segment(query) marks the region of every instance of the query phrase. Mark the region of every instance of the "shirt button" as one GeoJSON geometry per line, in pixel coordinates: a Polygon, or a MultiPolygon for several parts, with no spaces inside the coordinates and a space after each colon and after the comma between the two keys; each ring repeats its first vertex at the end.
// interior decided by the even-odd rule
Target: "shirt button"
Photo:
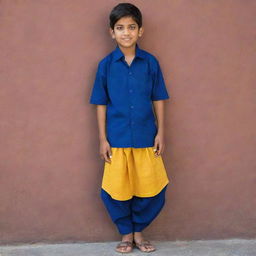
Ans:
{"type": "Polygon", "coordinates": [[[133,121],[131,122],[132,126],[135,122],[133,121]]]}
{"type": "Polygon", "coordinates": [[[128,91],[131,93],[134,91],[131,89],[128,91]]]}
{"type": "Polygon", "coordinates": [[[133,106],[129,106],[133,109],[135,107],[133,106]]]}
{"type": "Polygon", "coordinates": [[[133,74],[131,73],[133,72],[129,72],[129,75],[133,74]]]}

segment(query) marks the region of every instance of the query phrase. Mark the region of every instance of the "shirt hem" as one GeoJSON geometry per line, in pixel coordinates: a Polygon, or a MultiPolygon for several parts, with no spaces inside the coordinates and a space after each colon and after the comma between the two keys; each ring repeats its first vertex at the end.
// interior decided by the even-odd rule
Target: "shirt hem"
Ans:
{"type": "Polygon", "coordinates": [[[132,145],[115,145],[111,144],[110,146],[113,148],[145,148],[154,147],[154,144],[148,145],[142,145],[138,146],[132,145]]]}
{"type": "Polygon", "coordinates": [[[169,97],[160,97],[158,98],[154,98],[150,99],[153,101],[166,100],[171,98],[169,97]]]}

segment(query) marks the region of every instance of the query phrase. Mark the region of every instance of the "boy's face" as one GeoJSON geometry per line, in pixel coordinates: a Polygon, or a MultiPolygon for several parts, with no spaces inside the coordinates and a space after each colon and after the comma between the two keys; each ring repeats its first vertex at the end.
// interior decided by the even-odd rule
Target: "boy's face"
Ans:
{"type": "Polygon", "coordinates": [[[122,47],[127,48],[133,47],[136,43],[139,37],[141,37],[144,31],[143,27],[139,28],[138,24],[134,21],[132,17],[127,16],[120,19],[116,22],[114,26],[114,30],[113,31],[110,27],[110,33],[113,39],[117,40],[118,45],[122,47]]]}

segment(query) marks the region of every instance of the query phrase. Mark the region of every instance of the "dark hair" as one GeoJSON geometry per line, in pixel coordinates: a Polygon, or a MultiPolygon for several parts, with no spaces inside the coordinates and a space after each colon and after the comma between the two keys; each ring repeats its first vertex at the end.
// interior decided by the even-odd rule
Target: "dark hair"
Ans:
{"type": "Polygon", "coordinates": [[[139,9],[134,5],[130,3],[120,3],[114,7],[111,12],[109,16],[110,22],[110,26],[113,30],[116,22],[123,17],[128,16],[132,17],[136,22],[138,24],[139,28],[142,26],[142,15],[139,9]]]}

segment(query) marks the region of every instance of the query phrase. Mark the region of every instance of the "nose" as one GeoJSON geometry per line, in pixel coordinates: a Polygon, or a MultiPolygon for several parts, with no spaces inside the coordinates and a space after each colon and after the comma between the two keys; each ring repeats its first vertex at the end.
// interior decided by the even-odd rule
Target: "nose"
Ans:
{"type": "Polygon", "coordinates": [[[127,28],[124,29],[124,34],[127,35],[129,34],[129,29],[127,28]]]}

